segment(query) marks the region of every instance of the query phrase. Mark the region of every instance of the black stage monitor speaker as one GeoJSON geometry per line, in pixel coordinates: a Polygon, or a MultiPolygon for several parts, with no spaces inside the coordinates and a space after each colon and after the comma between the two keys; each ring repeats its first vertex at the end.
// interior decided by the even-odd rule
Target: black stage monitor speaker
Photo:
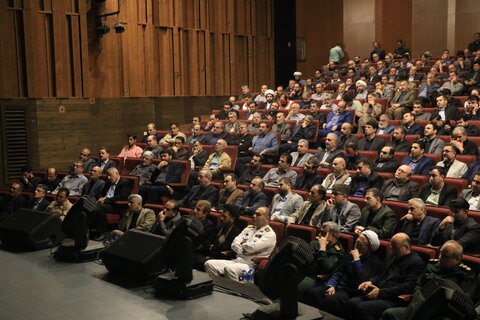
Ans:
{"type": "Polygon", "coordinates": [[[0,224],[0,239],[4,245],[11,247],[20,248],[31,250],[37,250],[52,247],[57,245],[66,237],[61,230],[61,221],[58,215],[30,209],[19,209],[0,224]]]}
{"type": "Polygon", "coordinates": [[[161,261],[160,256],[161,249],[165,241],[165,237],[139,231],[133,230],[127,232],[109,246],[100,252],[100,257],[104,263],[105,267],[111,272],[121,273],[127,275],[145,279],[152,277],[159,274],[164,269],[164,265],[161,261]]]}

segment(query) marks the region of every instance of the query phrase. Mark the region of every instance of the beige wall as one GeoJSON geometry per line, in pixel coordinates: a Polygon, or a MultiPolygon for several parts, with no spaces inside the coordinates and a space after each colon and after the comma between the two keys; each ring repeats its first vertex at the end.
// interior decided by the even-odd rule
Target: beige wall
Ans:
{"type": "Polygon", "coordinates": [[[343,0],[343,7],[344,35],[345,50],[352,59],[355,55],[368,56],[371,49],[371,45],[375,38],[375,0],[343,0]]]}
{"type": "Polygon", "coordinates": [[[448,13],[448,1],[442,0],[412,0],[412,43],[411,47],[413,56],[417,57],[427,50],[431,52],[435,56],[439,56],[444,49],[447,48],[447,35],[448,13]]]}

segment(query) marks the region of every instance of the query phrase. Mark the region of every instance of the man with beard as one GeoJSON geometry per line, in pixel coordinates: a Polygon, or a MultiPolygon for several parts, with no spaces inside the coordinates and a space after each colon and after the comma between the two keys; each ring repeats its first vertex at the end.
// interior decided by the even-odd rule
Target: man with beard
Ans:
{"type": "MultiPolygon", "coordinates": [[[[47,186],[47,193],[50,193],[56,189],[61,180],[58,176],[56,168],[48,168],[47,170],[47,174],[46,178],[40,183],[47,186]]],[[[95,166],[95,161],[94,164],[95,166]]]]}
{"type": "Polygon", "coordinates": [[[400,165],[394,156],[394,150],[392,146],[387,146],[383,147],[379,154],[378,158],[373,162],[373,167],[375,171],[380,172],[387,172],[394,173],[400,165]]]}
{"type": "Polygon", "coordinates": [[[271,220],[282,222],[286,222],[289,216],[291,215],[299,209],[303,203],[303,197],[296,193],[292,193],[292,181],[288,178],[281,178],[279,182],[278,193],[273,197],[271,207],[271,220]]]}
{"type": "Polygon", "coordinates": [[[308,201],[303,202],[302,206],[287,218],[287,223],[295,223],[301,225],[316,227],[320,227],[320,218],[324,211],[326,204],[325,202],[326,192],[325,188],[318,184],[316,184],[310,188],[310,192],[309,196],[308,201]]]}
{"type": "Polygon", "coordinates": [[[227,139],[228,139],[227,143],[230,145],[237,145],[238,147],[238,157],[243,157],[251,155],[249,150],[252,146],[252,142],[253,136],[248,133],[248,125],[245,123],[240,123],[238,133],[234,135],[230,135],[227,139]]]}
{"type": "Polygon", "coordinates": [[[453,130],[452,135],[451,144],[455,146],[460,152],[459,154],[464,155],[473,155],[477,156],[478,152],[478,148],[476,144],[468,139],[468,136],[466,131],[465,128],[461,127],[457,127],[453,130]]]}
{"type": "Polygon", "coordinates": [[[378,122],[375,120],[371,120],[366,123],[364,130],[366,136],[358,142],[358,149],[365,151],[379,151],[385,146],[385,142],[383,138],[376,137],[376,132],[378,128],[378,122]]]}
{"type": "Polygon", "coordinates": [[[154,155],[151,151],[144,151],[141,157],[141,163],[136,166],[135,167],[130,173],[131,176],[135,176],[139,177],[139,185],[142,185],[146,183],[151,177],[156,168],[156,166],[152,163],[154,155]]]}
{"type": "Polygon", "coordinates": [[[409,152],[411,148],[411,145],[405,140],[406,130],[404,126],[403,125],[399,125],[394,128],[393,134],[392,141],[387,144],[387,146],[391,146],[392,147],[394,152],[409,152]]]}
{"type": "Polygon", "coordinates": [[[276,114],[276,122],[272,127],[272,133],[276,133],[277,131],[280,135],[281,144],[285,142],[290,138],[291,134],[291,126],[285,122],[285,116],[283,112],[280,112],[276,114]]]}
{"type": "Polygon", "coordinates": [[[151,233],[163,236],[167,236],[171,234],[171,233],[175,228],[177,224],[182,218],[179,211],[180,207],[176,200],[171,199],[165,203],[164,210],[158,213],[156,220],[153,224],[151,228],[151,233]]]}
{"type": "Polygon", "coordinates": [[[425,148],[424,143],[420,140],[419,140],[412,143],[411,151],[409,156],[406,156],[401,163],[407,165],[413,170],[412,174],[419,175],[428,175],[431,169],[435,165],[432,159],[428,157],[424,156],[425,148]]]}
{"type": "Polygon", "coordinates": [[[97,200],[99,196],[104,187],[105,183],[104,179],[100,179],[102,173],[102,169],[98,166],[94,166],[91,171],[90,174],[89,181],[87,181],[83,187],[82,192],[82,196],[84,195],[93,197],[97,200]]]}
{"type": "Polygon", "coordinates": [[[429,183],[424,184],[421,191],[419,196],[427,205],[440,206],[448,206],[451,201],[457,197],[457,193],[456,189],[452,187],[445,183],[445,169],[442,167],[433,167],[430,173],[429,183]]]}
{"type": "Polygon", "coordinates": [[[277,120],[277,115],[279,112],[279,103],[277,102],[272,102],[272,103],[265,116],[267,120],[271,120],[275,123],[277,120]]]}
{"type": "Polygon", "coordinates": [[[320,111],[320,102],[313,101],[310,106],[309,115],[313,117],[312,118],[315,122],[315,120],[319,121],[319,127],[322,127],[326,120],[326,117],[324,113],[320,111]]]}
{"type": "Polygon", "coordinates": [[[183,207],[190,208],[194,207],[199,200],[205,200],[209,201],[212,205],[216,205],[218,197],[218,190],[215,186],[211,184],[212,178],[212,172],[207,169],[202,169],[198,175],[198,180],[199,184],[192,187],[190,191],[183,199],[179,201],[179,206],[183,207]]]}
{"type": "Polygon", "coordinates": [[[429,123],[425,125],[424,134],[424,138],[420,140],[425,144],[425,153],[430,154],[441,154],[445,143],[443,140],[437,137],[438,128],[435,124],[431,123],[429,123]]]}
{"type": "Polygon", "coordinates": [[[407,201],[412,198],[418,196],[419,185],[415,182],[411,181],[412,169],[407,165],[401,165],[395,172],[395,177],[384,182],[381,190],[384,196],[385,200],[394,201],[407,201]]]}
{"type": "Polygon", "coordinates": [[[462,190],[461,195],[461,197],[465,199],[469,204],[469,209],[471,210],[480,211],[480,172],[477,172],[471,182],[471,189],[466,189],[462,190]]]}
{"type": "Polygon", "coordinates": [[[358,150],[357,145],[351,142],[345,145],[345,154],[346,166],[346,170],[356,170],[356,163],[359,161],[368,161],[368,159],[364,156],[360,154],[358,150]]]}
{"type": "Polygon", "coordinates": [[[225,174],[223,179],[224,187],[223,189],[219,190],[218,201],[217,205],[214,208],[215,211],[222,211],[225,204],[240,204],[242,201],[244,192],[237,187],[237,177],[232,173],[225,174]]]}
{"type": "Polygon", "coordinates": [[[340,232],[353,232],[355,227],[358,223],[361,215],[360,209],[358,205],[353,203],[348,200],[348,186],[339,184],[333,186],[331,198],[326,201],[325,211],[321,218],[321,222],[332,221],[337,223],[340,227],[340,232]]]}
{"type": "Polygon", "coordinates": [[[309,144],[308,140],[302,139],[298,141],[297,147],[297,151],[290,154],[292,157],[292,166],[295,167],[303,167],[304,164],[314,155],[308,152],[309,144]]]}
{"type": "Polygon", "coordinates": [[[269,205],[268,200],[266,195],[263,191],[265,185],[261,177],[256,177],[250,182],[249,190],[244,193],[243,199],[241,205],[238,205],[239,210],[241,215],[245,215],[252,216],[256,210],[260,207],[269,205]]]}
{"type": "Polygon", "coordinates": [[[352,135],[352,133],[353,127],[351,123],[343,123],[340,129],[341,134],[338,140],[338,143],[337,148],[342,150],[347,143],[352,142],[358,145],[358,141],[359,141],[358,137],[352,135]]]}
{"type": "Polygon", "coordinates": [[[443,160],[437,163],[436,165],[444,168],[446,172],[446,178],[457,178],[459,179],[463,177],[466,172],[467,172],[468,168],[466,164],[457,160],[456,161],[456,156],[460,151],[454,146],[450,144],[446,144],[443,148],[442,152],[443,160]]]}
{"type": "Polygon", "coordinates": [[[355,228],[355,234],[361,235],[366,230],[370,230],[376,233],[381,238],[390,238],[393,234],[397,222],[395,214],[391,208],[383,204],[383,195],[378,188],[371,188],[366,191],[365,196],[365,200],[367,204],[362,210],[359,223],[355,228]]]}
{"type": "Polygon", "coordinates": [[[408,112],[403,115],[403,122],[402,122],[406,130],[406,134],[409,135],[420,135],[423,133],[423,129],[420,125],[415,123],[415,117],[413,113],[409,112],[408,112]]]}
{"type": "MultiPolygon", "coordinates": [[[[349,185],[351,181],[350,174],[346,172],[345,168],[346,164],[344,157],[338,157],[333,160],[332,164],[332,168],[333,172],[327,175],[327,176],[322,183],[322,186],[327,189],[327,193],[331,193],[334,186],[341,185],[349,185]]],[[[348,190],[346,193],[348,194],[348,190]]]]}
{"type": "Polygon", "coordinates": [[[128,134],[127,136],[128,142],[121,151],[118,155],[117,157],[126,159],[128,157],[132,157],[139,158],[142,153],[143,153],[143,149],[136,145],[137,136],[134,134],[128,134]]]}
{"type": "Polygon", "coordinates": [[[344,157],[343,153],[339,150],[338,145],[338,139],[339,141],[338,135],[333,133],[329,133],[325,140],[325,149],[317,151],[315,155],[311,158],[317,161],[321,167],[325,168],[329,168],[334,159],[338,157],[344,157]]]}
{"type": "Polygon", "coordinates": [[[270,110],[272,105],[274,102],[274,94],[275,94],[273,90],[269,89],[265,91],[265,101],[263,105],[264,109],[270,110]]]}
{"type": "Polygon", "coordinates": [[[262,168],[263,161],[263,157],[260,155],[253,155],[249,166],[244,168],[243,172],[238,181],[239,184],[250,185],[250,184],[253,179],[254,178],[260,176],[262,179],[266,172],[266,170],[262,168]]]}
{"type": "MultiPolygon", "coordinates": [[[[162,151],[162,147],[161,147],[158,145],[156,137],[153,135],[151,135],[147,137],[147,145],[149,145],[145,148],[145,152],[146,151],[152,152],[153,156],[153,158],[158,159],[160,158],[160,152],[162,151]]],[[[201,126],[198,124],[196,125],[195,125],[193,130],[196,130],[197,127],[197,129],[201,126]]],[[[195,133],[198,131],[193,131],[195,135],[195,133]]]]}
{"type": "Polygon", "coordinates": [[[297,176],[297,178],[294,187],[295,190],[310,190],[312,186],[318,184],[322,184],[323,178],[319,176],[316,172],[318,167],[318,163],[315,159],[311,159],[306,162],[303,168],[303,174],[297,176]]]}
{"type": "Polygon", "coordinates": [[[383,179],[376,173],[372,169],[372,164],[367,160],[360,160],[355,163],[357,172],[351,176],[351,182],[349,188],[349,195],[356,197],[365,197],[367,190],[372,188],[376,188],[380,189],[383,184],[383,179]]]}
{"type": "Polygon", "coordinates": [[[473,136],[475,137],[480,136],[480,132],[476,125],[469,125],[470,116],[463,114],[459,114],[456,118],[456,127],[462,127],[466,130],[467,134],[467,136],[473,136]]]}
{"type": "Polygon", "coordinates": [[[288,153],[284,153],[280,155],[277,168],[273,168],[269,170],[263,178],[264,183],[268,187],[278,187],[281,178],[289,178],[294,184],[297,177],[297,173],[289,168],[292,162],[292,158],[288,153]]]}

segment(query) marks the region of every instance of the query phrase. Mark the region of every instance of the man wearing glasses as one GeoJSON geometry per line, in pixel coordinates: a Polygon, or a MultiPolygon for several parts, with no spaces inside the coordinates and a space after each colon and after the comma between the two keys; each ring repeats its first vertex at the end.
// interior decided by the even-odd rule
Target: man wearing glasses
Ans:
{"type": "Polygon", "coordinates": [[[457,197],[457,193],[456,189],[445,183],[445,179],[446,171],[443,167],[434,167],[430,172],[429,183],[424,184],[421,191],[419,196],[427,205],[440,206],[448,206],[451,201],[457,197]]]}
{"type": "Polygon", "coordinates": [[[94,165],[95,167],[95,160],[91,158],[89,158],[91,154],[91,150],[87,148],[83,148],[85,149],[82,149],[79,156],[79,160],[82,161],[82,165],[84,169],[84,172],[90,172],[93,167],[94,165]]]}
{"type": "Polygon", "coordinates": [[[332,197],[326,201],[325,211],[321,218],[321,223],[328,221],[332,221],[337,223],[340,227],[340,232],[353,232],[355,227],[358,223],[360,219],[361,215],[361,211],[358,205],[348,201],[348,187],[345,185],[334,185],[332,192],[332,197]]]}
{"type": "Polygon", "coordinates": [[[440,246],[449,240],[455,240],[461,245],[466,253],[475,254],[480,254],[480,225],[473,218],[468,216],[468,212],[470,205],[465,199],[460,197],[461,198],[454,199],[450,204],[451,215],[449,215],[442,220],[438,227],[434,232],[432,236],[431,244],[435,246],[440,246]]]}
{"type": "Polygon", "coordinates": [[[191,145],[192,145],[197,141],[198,141],[202,142],[204,138],[204,134],[200,133],[201,131],[201,125],[199,124],[195,124],[192,129],[192,135],[190,135],[187,139],[185,143],[191,145]]]}
{"type": "Polygon", "coordinates": [[[323,178],[318,175],[316,171],[319,166],[317,161],[314,159],[309,159],[303,167],[303,174],[297,176],[297,178],[294,187],[295,190],[303,190],[307,191],[311,189],[315,184],[322,184],[323,178]]]}
{"type": "Polygon", "coordinates": [[[383,147],[379,154],[379,156],[373,163],[373,167],[375,171],[380,172],[389,172],[393,173],[398,169],[399,165],[398,161],[394,158],[394,150],[392,146],[387,146],[383,147]]]}
{"type": "Polygon", "coordinates": [[[405,233],[411,238],[412,244],[419,245],[427,245],[429,244],[433,233],[437,228],[440,223],[439,219],[431,216],[427,216],[426,205],[422,199],[418,198],[413,198],[408,201],[408,210],[406,214],[400,218],[395,229],[394,233],[405,233]]]}
{"type": "Polygon", "coordinates": [[[462,178],[468,169],[466,164],[457,160],[456,159],[456,155],[460,152],[457,148],[451,144],[448,144],[443,147],[442,153],[443,161],[437,162],[436,166],[444,167],[446,172],[446,178],[462,178]]]}
{"type": "Polygon", "coordinates": [[[460,152],[461,155],[473,155],[477,156],[478,154],[478,146],[473,142],[469,140],[468,139],[466,130],[462,127],[457,127],[453,130],[452,135],[452,139],[451,144],[455,146],[460,152]]]}
{"type": "Polygon", "coordinates": [[[225,127],[225,125],[220,121],[218,121],[214,123],[213,131],[206,134],[203,140],[204,144],[209,145],[215,145],[219,139],[225,139],[228,135],[228,133],[224,131],[225,127]]]}
{"type": "Polygon", "coordinates": [[[182,218],[179,212],[180,207],[176,200],[171,199],[165,203],[164,210],[158,213],[157,217],[151,228],[151,233],[163,236],[169,236],[174,229],[176,225],[182,218]]]}
{"type": "Polygon", "coordinates": [[[228,118],[229,122],[225,125],[225,131],[228,133],[236,134],[239,130],[240,122],[238,121],[238,117],[236,113],[232,111],[228,113],[228,118]]]}

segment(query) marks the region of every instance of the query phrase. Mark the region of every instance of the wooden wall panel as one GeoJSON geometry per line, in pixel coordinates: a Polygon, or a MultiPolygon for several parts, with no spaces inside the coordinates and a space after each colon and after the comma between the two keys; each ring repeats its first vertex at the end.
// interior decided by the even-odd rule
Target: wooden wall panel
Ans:
{"type": "Polygon", "coordinates": [[[375,39],[375,1],[369,0],[344,0],[343,13],[343,41],[345,44],[346,58],[352,58],[356,55],[367,56],[371,49],[371,44],[375,39]]]}
{"type": "MultiPolygon", "coordinates": [[[[392,52],[396,47],[396,39],[402,39],[406,44],[406,46],[412,49],[412,0],[376,0],[375,5],[379,8],[376,11],[376,19],[380,14],[382,18],[382,22],[379,26],[383,33],[375,35],[375,40],[382,42],[382,47],[388,52],[392,52]]],[[[369,44],[369,51],[371,51],[371,40],[369,44]]]]}
{"type": "Polygon", "coordinates": [[[450,48],[452,55],[458,50],[462,50],[468,47],[468,44],[473,41],[473,34],[480,31],[480,1],[476,0],[457,0],[456,3],[455,13],[456,17],[455,22],[455,35],[454,48],[450,48]]]}

